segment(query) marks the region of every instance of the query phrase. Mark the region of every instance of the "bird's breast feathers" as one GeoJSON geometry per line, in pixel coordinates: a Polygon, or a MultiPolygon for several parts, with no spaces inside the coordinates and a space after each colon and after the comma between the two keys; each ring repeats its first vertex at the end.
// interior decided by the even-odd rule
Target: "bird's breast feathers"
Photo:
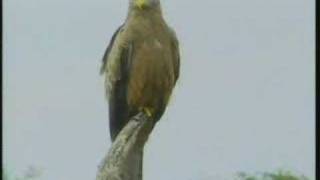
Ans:
{"type": "MultiPolygon", "coordinates": [[[[150,28],[144,29],[140,27],[136,29],[126,26],[121,30],[116,38],[113,46],[110,52],[106,66],[106,79],[105,86],[106,84],[107,97],[108,97],[113,88],[115,82],[121,78],[121,71],[120,73],[121,65],[121,55],[123,50],[128,48],[131,43],[133,46],[133,51],[130,58],[130,79],[135,78],[134,82],[143,81],[149,81],[148,77],[154,77],[153,81],[162,81],[157,84],[167,84],[171,86],[173,79],[172,59],[171,40],[170,34],[168,30],[162,27],[157,28],[159,29],[150,28]]],[[[147,83],[140,82],[141,85],[145,86],[147,83]]],[[[142,89],[142,87],[136,89],[142,89]]]]}

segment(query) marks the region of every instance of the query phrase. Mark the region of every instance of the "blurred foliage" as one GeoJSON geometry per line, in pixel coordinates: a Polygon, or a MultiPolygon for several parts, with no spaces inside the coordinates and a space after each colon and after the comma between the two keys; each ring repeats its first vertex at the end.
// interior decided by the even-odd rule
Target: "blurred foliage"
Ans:
{"type": "MultiPolygon", "coordinates": [[[[287,171],[279,170],[275,172],[267,172],[251,174],[245,172],[241,172],[237,173],[234,179],[235,180],[310,180],[310,179],[303,175],[298,175],[290,171],[287,171]]],[[[22,176],[15,176],[9,173],[5,170],[3,170],[2,176],[2,180],[37,180],[41,179],[42,174],[42,170],[33,166],[29,166],[25,171],[22,176]]]]}
{"type": "Polygon", "coordinates": [[[39,179],[39,178],[42,174],[42,170],[33,166],[29,166],[25,171],[22,176],[16,176],[11,173],[10,174],[7,170],[3,170],[2,176],[2,180],[35,180],[39,179]]]}
{"type": "Polygon", "coordinates": [[[255,174],[248,174],[244,172],[241,172],[237,174],[237,176],[236,180],[308,180],[310,179],[303,175],[297,175],[289,171],[284,171],[280,170],[276,172],[267,172],[255,174]]]}

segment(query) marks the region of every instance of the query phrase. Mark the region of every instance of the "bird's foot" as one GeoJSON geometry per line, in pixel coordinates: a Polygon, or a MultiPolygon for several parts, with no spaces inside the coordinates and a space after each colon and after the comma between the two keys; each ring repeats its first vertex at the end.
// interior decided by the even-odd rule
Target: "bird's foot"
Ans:
{"type": "Polygon", "coordinates": [[[149,118],[152,117],[152,109],[150,108],[145,107],[141,109],[143,110],[143,111],[149,118]]]}

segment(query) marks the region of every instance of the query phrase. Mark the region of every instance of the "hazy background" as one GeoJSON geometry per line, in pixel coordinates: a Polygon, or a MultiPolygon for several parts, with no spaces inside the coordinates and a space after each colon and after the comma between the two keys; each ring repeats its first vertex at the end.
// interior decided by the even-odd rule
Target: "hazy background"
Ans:
{"type": "MultiPolygon", "coordinates": [[[[239,171],[251,172],[272,170],[280,168],[289,169],[314,179],[315,155],[314,138],[314,95],[314,1],[308,0],[191,0],[169,1],[162,0],[162,4],[165,17],[170,25],[174,27],[181,43],[181,77],[167,112],[155,129],[145,149],[145,179],[164,180],[210,180],[227,176],[239,171]]],[[[21,174],[30,166],[41,168],[43,180],[83,180],[94,179],[98,165],[110,146],[108,123],[107,104],[104,98],[103,78],[98,73],[102,56],[113,33],[126,17],[128,0],[4,0],[4,78],[4,166],[13,174],[21,174]]]]}

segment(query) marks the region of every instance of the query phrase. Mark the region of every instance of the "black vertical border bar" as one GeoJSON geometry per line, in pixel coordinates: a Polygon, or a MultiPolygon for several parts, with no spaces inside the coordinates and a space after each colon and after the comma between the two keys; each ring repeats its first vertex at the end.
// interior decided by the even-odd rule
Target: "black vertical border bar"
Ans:
{"type": "Polygon", "coordinates": [[[319,118],[318,120],[319,114],[319,90],[320,92],[319,85],[317,75],[319,75],[318,70],[319,72],[319,43],[319,36],[318,32],[319,28],[318,18],[319,12],[317,11],[318,9],[318,4],[319,6],[318,0],[315,0],[315,96],[316,94],[315,103],[315,158],[316,156],[315,163],[315,178],[319,180],[320,171],[319,166],[320,159],[319,158],[319,150],[320,152],[318,140],[319,140],[319,118]]]}
{"type": "Polygon", "coordinates": [[[3,4],[5,2],[1,1],[0,5],[1,13],[1,32],[0,51],[1,61],[0,59],[1,69],[1,77],[0,81],[1,95],[1,125],[0,123],[1,129],[1,157],[0,155],[1,163],[1,176],[2,180],[4,178],[3,169],[4,169],[3,164],[3,155],[4,151],[3,140],[3,105],[3,60],[4,62],[3,53],[3,41],[4,31],[3,27],[4,17],[3,19],[4,15],[3,4]]]}

